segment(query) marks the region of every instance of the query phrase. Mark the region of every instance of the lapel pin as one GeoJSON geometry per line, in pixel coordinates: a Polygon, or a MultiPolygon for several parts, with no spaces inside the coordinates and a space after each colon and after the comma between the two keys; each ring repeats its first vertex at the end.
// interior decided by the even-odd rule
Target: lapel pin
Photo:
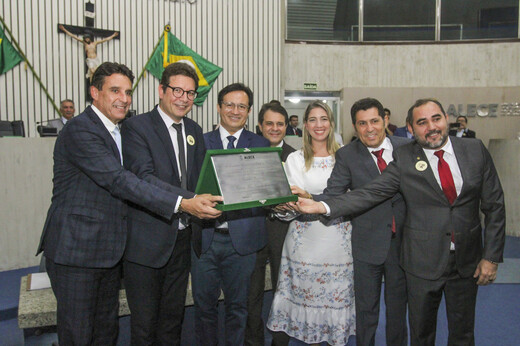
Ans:
{"type": "Polygon", "coordinates": [[[416,170],[420,172],[425,171],[428,166],[428,164],[424,161],[420,160],[422,161],[418,161],[415,166],[416,170]]]}
{"type": "Polygon", "coordinates": [[[193,146],[195,144],[195,140],[192,135],[188,135],[187,137],[187,141],[189,145],[193,146]]]}

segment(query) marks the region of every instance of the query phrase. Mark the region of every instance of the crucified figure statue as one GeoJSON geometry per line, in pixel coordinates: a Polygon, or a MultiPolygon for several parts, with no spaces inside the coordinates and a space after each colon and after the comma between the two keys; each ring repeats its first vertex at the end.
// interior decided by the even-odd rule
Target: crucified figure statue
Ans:
{"type": "Polygon", "coordinates": [[[81,38],[73,34],[66,29],[63,25],[59,25],[59,29],[63,31],[67,35],[80,42],[83,43],[86,55],[86,63],[88,67],[88,71],[85,77],[91,80],[92,76],[97,68],[101,63],[100,59],[97,55],[97,51],[96,47],[97,45],[111,40],[116,37],[119,33],[115,31],[112,35],[100,40],[94,41],[93,40],[91,35],[85,35],[81,38]]]}

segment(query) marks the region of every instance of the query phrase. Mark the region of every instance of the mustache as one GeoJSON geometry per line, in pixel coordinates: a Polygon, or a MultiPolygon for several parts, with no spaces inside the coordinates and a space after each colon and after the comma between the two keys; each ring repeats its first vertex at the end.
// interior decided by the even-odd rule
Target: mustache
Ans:
{"type": "Polygon", "coordinates": [[[431,130],[433,131],[429,131],[425,136],[427,138],[433,135],[440,134],[438,135],[442,135],[442,131],[438,130],[431,130]]]}

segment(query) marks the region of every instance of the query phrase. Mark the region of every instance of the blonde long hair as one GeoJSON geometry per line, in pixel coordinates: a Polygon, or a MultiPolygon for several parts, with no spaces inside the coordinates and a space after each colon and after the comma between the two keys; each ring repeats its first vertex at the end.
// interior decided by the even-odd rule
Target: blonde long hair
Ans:
{"type": "MultiPolygon", "coordinates": [[[[316,108],[322,108],[326,112],[328,119],[330,123],[330,130],[327,139],[327,152],[334,157],[336,152],[340,147],[336,141],[334,136],[335,124],[332,112],[329,106],[318,99],[309,104],[304,114],[304,123],[307,123],[309,115],[312,110],[316,108]]],[[[314,152],[312,146],[312,138],[307,130],[305,126],[303,128],[303,150],[305,162],[305,167],[307,172],[311,167],[313,162],[314,152]]]]}

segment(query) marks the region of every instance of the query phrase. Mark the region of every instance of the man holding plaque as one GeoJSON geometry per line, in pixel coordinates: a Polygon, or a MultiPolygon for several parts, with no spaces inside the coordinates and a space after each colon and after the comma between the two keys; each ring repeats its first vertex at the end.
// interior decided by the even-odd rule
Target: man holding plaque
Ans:
{"type": "Polygon", "coordinates": [[[153,184],[161,185],[170,184],[172,192],[177,196],[176,210],[181,211],[172,218],[166,218],[150,213],[136,205],[131,205],[129,212],[129,226],[124,265],[126,292],[131,314],[131,343],[137,345],[180,345],[182,325],[191,257],[191,228],[188,214],[208,218],[218,217],[222,213],[212,207],[216,197],[208,195],[193,196],[206,151],[201,127],[186,116],[192,108],[196,96],[199,79],[194,69],[186,63],[179,62],[168,65],[164,70],[158,89],[160,101],[158,106],[149,112],[129,119],[124,123],[122,131],[124,162],[125,167],[141,178],[153,184]]]}
{"type": "Polygon", "coordinates": [[[53,196],[37,253],[44,251],[46,266],[57,302],[57,328],[59,343],[63,345],[116,345],[119,328],[119,291],[121,284],[121,261],[124,254],[127,237],[128,213],[128,202],[135,203],[166,220],[177,218],[179,193],[171,185],[138,178],[122,166],[121,137],[118,123],[124,119],[131,104],[133,73],[125,66],[117,63],[105,62],[98,67],[93,76],[89,91],[94,102],[64,127],[56,141],[54,152],[53,196]]]}
{"type": "MultiPolygon", "coordinates": [[[[246,331],[246,345],[264,345],[264,323],[261,318],[265,285],[265,273],[267,261],[269,261],[271,272],[271,281],[274,292],[277,284],[283,245],[288,228],[290,222],[278,220],[271,212],[266,219],[266,229],[268,241],[267,245],[261,250],[257,252],[256,264],[251,279],[251,283],[248,301],[248,315],[246,331]]],[[[263,105],[258,116],[258,125],[264,137],[269,140],[271,147],[282,147],[281,159],[284,163],[287,156],[296,150],[283,141],[289,121],[287,110],[276,99],[263,105]]],[[[274,342],[274,344],[287,344],[288,339],[284,333],[273,333],[273,339],[279,337],[285,340],[278,343],[274,342]]]]}
{"type": "Polygon", "coordinates": [[[379,177],[363,187],[319,202],[303,199],[293,206],[301,212],[327,214],[327,218],[356,214],[372,207],[400,192],[407,204],[407,212],[404,224],[400,261],[406,275],[408,298],[411,345],[435,345],[437,313],[444,294],[449,332],[448,345],[474,345],[475,308],[478,286],[492,284],[496,278],[498,263],[503,261],[505,234],[505,217],[504,194],[491,156],[480,140],[459,138],[448,136],[448,117],[439,101],[430,98],[417,100],[410,109],[406,120],[409,131],[413,132],[416,141],[400,146],[393,151],[394,159],[379,177]],[[484,231],[481,224],[480,210],[484,215],[484,231]]]}
{"type": "MultiPolygon", "coordinates": [[[[192,288],[195,310],[195,328],[197,332],[197,344],[202,345],[218,345],[218,299],[222,288],[225,298],[225,343],[229,345],[243,345],[247,315],[247,299],[251,275],[255,266],[256,252],[266,245],[267,239],[265,228],[265,212],[260,208],[251,208],[243,210],[226,212],[216,221],[199,223],[193,227],[192,278],[192,288]]],[[[217,110],[220,115],[220,124],[219,128],[204,135],[206,149],[225,149],[263,147],[269,147],[270,144],[268,140],[244,129],[253,101],[253,93],[248,87],[240,83],[235,83],[225,87],[219,92],[217,110]]],[[[262,182],[249,181],[253,184],[262,182]]]]}

